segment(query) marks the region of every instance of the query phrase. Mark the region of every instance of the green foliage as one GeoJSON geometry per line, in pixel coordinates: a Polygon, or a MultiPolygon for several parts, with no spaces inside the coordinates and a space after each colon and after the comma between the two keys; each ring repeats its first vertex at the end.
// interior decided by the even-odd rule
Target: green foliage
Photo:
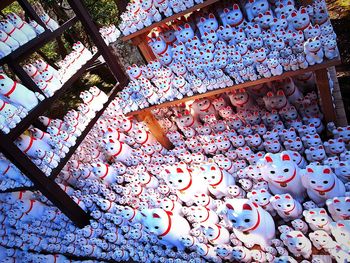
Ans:
{"type": "Polygon", "coordinates": [[[49,58],[54,61],[56,61],[60,59],[59,54],[57,52],[57,45],[56,41],[53,41],[48,43],[41,48],[41,51],[49,58]]]}
{"type": "Polygon", "coordinates": [[[87,73],[83,78],[83,80],[87,85],[88,86],[94,86],[99,85],[103,82],[102,81],[99,75],[87,73]]]}
{"type": "Polygon", "coordinates": [[[23,11],[23,10],[18,3],[19,2],[15,2],[13,3],[2,10],[2,13],[7,14],[11,12],[17,13],[15,14],[22,13],[23,11]]]}
{"type": "Polygon", "coordinates": [[[92,0],[84,0],[84,2],[93,18],[93,19],[98,25],[103,26],[103,25],[116,24],[118,23],[118,12],[116,4],[114,0],[98,0],[100,1],[92,0]]]}

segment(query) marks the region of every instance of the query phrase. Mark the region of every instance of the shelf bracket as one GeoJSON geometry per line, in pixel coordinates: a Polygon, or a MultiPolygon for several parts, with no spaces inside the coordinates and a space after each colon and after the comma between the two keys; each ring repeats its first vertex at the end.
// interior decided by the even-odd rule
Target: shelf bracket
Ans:
{"type": "Polygon", "coordinates": [[[323,68],[315,71],[316,82],[319,92],[321,102],[322,110],[324,114],[324,119],[326,123],[331,122],[336,122],[337,118],[336,117],[336,112],[333,103],[332,95],[329,83],[328,73],[327,68],[323,68]]]}
{"type": "Polygon", "coordinates": [[[79,18],[86,31],[91,38],[103,57],[106,63],[110,69],[117,81],[121,84],[120,87],[124,87],[128,82],[128,78],[118,60],[118,59],[111,51],[104,41],[90,14],[88,13],[87,9],[84,5],[81,0],[68,0],[68,2],[78,18],[79,18]]]}

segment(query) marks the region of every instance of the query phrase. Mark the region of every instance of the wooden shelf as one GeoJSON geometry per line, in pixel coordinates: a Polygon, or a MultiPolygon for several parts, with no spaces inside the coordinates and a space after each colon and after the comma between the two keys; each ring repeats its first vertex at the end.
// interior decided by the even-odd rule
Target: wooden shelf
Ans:
{"type": "MultiPolygon", "coordinates": [[[[54,179],[59,173],[60,168],[62,168],[83,140],[99,117],[103,114],[103,110],[97,113],[97,116],[88,125],[77,140],[76,145],[71,148],[66,157],[60,162],[59,167],[53,170],[51,177],[47,176],[12,142],[31,125],[41,115],[60,97],[65,93],[84,72],[92,66],[97,58],[102,55],[109,69],[119,84],[112,92],[111,96],[104,107],[104,110],[115,96],[118,90],[127,84],[128,79],[116,56],[112,52],[103,39],[91,16],[82,2],[82,0],[67,0],[75,16],[66,22],[56,30],[52,32],[47,30],[43,33],[0,60],[0,66],[5,63],[28,89],[42,93],[41,91],[20,65],[20,61],[27,57],[47,43],[57,38],[77,22],[81,23],[92,42],[97,47],[98,52],[69,79],[62,86],[52,97],[48,98],[41,102],[8,134],[2,134],[0,131],[0,150],[6,157],[11,162],[34,184],[33,189],[39,191],[55,206],[59,209],[80,228],[88,224],[91,217],[63,191],[54,179]]],[[[27,0],[17,0],[18,3],[30,19],[34,20],[40,25],[45,26],[31,5],[27,0]]],[[[16,0],[0,0],[0,7],[3,8],[16,0]]],[[[19,188],[8,189],[8,192],[23,190],[29,190],[33,187],[17,187],[19,188]]],[[[35,126],[42,128],[43,125],[39,126],[37,120],[35,126]]]]}
{"type": "Polygon", "coordinates": [[[69,152],[66,155],[60,162],[58,166],[54,169],[53,169],[49,178],[54,179],[56,178],[62,169],[66,164],[87,135],[98,120],[101,116],[105,110],[114,99],[115,98],[118,91],[119,84],[116,84],[112,90],[109,95],[108,101],[106,102],[101,110],[96,113],[95,117],[91,120],[82,133],[76,140],[76,144],[69,148],[69,152]]]}
{"type": "Polygon", "coordinates": [[[136,111],[125,114],[128,116],[132,116],[142,114],[150,111],[154,109],[160,108],[167,107],[183,103],[190,100],[201,99],[201,98],[210,97],[237,89],[240,89],[249,87],[281,79],[294,76],[303,74],[308,72],[315,71],[322,69],[327,69],[327,68],[341,64],[340,59],[334,59],[332,60],[326,60],[322,63],[311,66],[305,69],[301,69],[294,71],[288,71],[279,76],[274,76],[270,78],[262,78],[255,81],[248,81],[241,84],[233,85],[233,86],[221,89],[218,89],[201,94],[197,94],[190,97],[185,97],[179,100],[170,101],[157,105],[155,105],[136,111]]]}
{"type": "Polygon", "coordinates": [[[175,20],[178,18],[197,10],[198,10],[211,5],[215,3],[221,1],[219,0],[208,0],[200,4],[198,4],[182,12],[180,12],[164,19],[159,22],[153,23],[153,24],[138,31],[127,36],[122,37],[122,41],[126,41],[134,38],[141,35],[148,34],[151,30],[164,24],[175,20]]]}
{"type": "MultiPolygon", "coordinates": [[[[55,179],[66,164],[87,135],[98,120],[104,112],[105,110],[114,99],[115,98],[118,91],[119,84],[116,84],[112,90],[109,95],[108,101],[106,102],[101,110],[96,113],[95,117],[91,120],[82,133],[76,140],[76,144],[69,148],[69,151],[63,159],[62,159],[57,167],[53,169],[49,178],[53,180],[55,179]]],[[[0,191],[0,193],[14,192],[19,191],[26,190],[30,190],[32,191],[37,190],[34,186],[26,187],[22,186],[24,187],[21,187],[11,188],[4,191],[0,191]]]]}
{"type": "Polygon", "coordinates": [[[59,90],[55,92],[55,93],[52,97],[48,98],[41,102],[31,111],[28,114],[16,127],[11,130],[9,134],[1,134],[0,139],[5,136],[13,140],[23,133],[33,122],[49,108],[52,103],[64,94],[65,94],[67,90],[71,88],[72,86],[80,77],[86,70],[86,69],[90,67],[100,55],[98,51],[97,53],[93,55],[92,59],[91,59],[84,65],[69,79],[65,82],[59,90]]]}
{"type": "Polygon", "coordinates": [[[78,21],[78,18],[75,16],[66,22],[64,24],[54,31],[47,30],[33,39],[28,42],[6,56],[1,59],[0,60],[0,65],[7,63],[16,61],[17,62],[21,59],[27,57],[47,43],[53,40],[59,36],[78,21]]]}
{"type": "Polygon", "coordinates": [[[10,188],[3,191],[0,191],[0,195],[2,193],[9,193],[23,191],[34,191],[37,189],[33,186],[31,186],[25,187],[27,186],[24,186],[20,187],[10,188]]]}

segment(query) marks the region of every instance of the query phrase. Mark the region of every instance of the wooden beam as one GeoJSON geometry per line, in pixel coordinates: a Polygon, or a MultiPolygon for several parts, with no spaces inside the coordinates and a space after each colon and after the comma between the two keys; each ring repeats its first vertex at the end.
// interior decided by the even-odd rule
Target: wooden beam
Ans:
{"type": "Polygon", "coordinates": [[[171,22],[175,20],[180,17],[184,16],[193,12],[197,10],[202,9],[215,3],[221,1],[219,0],[207,0],[202,3],[194,6],[182,12],[177,13],[172,16],[165,18],[159,22],[153,24],[134,33],[129,35],[122,38],[122,41],[126,41],[134,38],[138,36],[148,34],[155,28],[165,24],[166,23],[171,22]]]}
{"type": "Polygon", "coordinates": [[[333,66],[341,64],[341,62],[338,58],[333,60],[326,60],[321,64],[317,64],[309,67],[305,69],[301,69],[294,71],[288,71],[279,76],[274,76],[270,78],[262,78],[255,81],[249,81],[229,87],[221,89],[218,89],[201,94],[197,94],[189,97],[185,97],[179,100],[169,101],[158,105],[154,105],[147,108],[125,114],[128,116],[134,116],[154,109],[172,106],[177,105],[183,103],[187,101],[209,97],[210,97],[227,92],[229,92],[233,90],[245,88],[278,80],[303,74],[308,72],[315,71],[322,69],[326,69],[333,66]]]}
{"type": "Polygon", "coordinates": [[[78,17],[73,17],[57,29],[56,30],[52,32],[48,30],[39,35],[35,38],[31,40],[8,55],[0,59],[0,65],[3,65],[5,63],[12,63],[10,62],[16,63],[14,62],[19,63],[19,61],[29,56],[34,52],[43,46],[47,43],[53,40],[57,37],[59,36],[65,31],[72,26],[78,21],[78,17]]]}
{"type": "Polygon", "coordinates": [[[330,67],[328,70],[330,78],[333,82],[333,95],[337,120],[337,124],[338,126],[342,126],[344,127],[348,125],[348,119],[347,121],[346,111],[344,106],[344,102],[342,96],[338,79],[335,67],[330,67]]]}
{"type": "Polygon", "coordinates": [[[324,68],[315,71],[316,83],[319,91],[321,104],[323,113],[324,113],[324,119],[326,123],[331,122],[335,122],[335,124],[337,119],[336,116],[336,112],[333,104],[332,95],[329,83],[328,73],[326,68],[324,68]]]}
{"type": "Polygon", "coordinates": [[[31,19],[36,21],[36,22],[47,30],[48,30],[45,24],[40,18],[37,13],[33,8],[31,4],[26,0],[17,0],[20,5],[22,8],[31,19]]]}
{"type": "Polygon", "coordinates": [[[112,53],[111,49],[107,46],[99,32],[99,30],[94,23],[91,16],[88,12],[84,4],[79,0],[68,0],[68,2],[71,7],[89,35],[100,52],[114,76],[118,80],[122,87],[126,86],[129,80],[124,70],[120,64],[118,58],[112,53]]]}
{"type": "Polygon", "coordinates": [[[174,148],[173,144],[170,141],[166,135],[164,131],[153,114],[149,111],[144,111],[136,117],[138,121],[142,121],[146,124],[150,131],[153,135],[163,146],[164,147],[169,150],[174,148]]]}
{"type": "Polygon", "coordinates": [[[140,36],[133,39],[132,40],[133,44],[139,48],[139,50],[146,61],[149,62],[156,59],[156,57],[151,48],[148,44],[147,39],[146,41],[147,35],[143,35],[145,36],[140,36]]]}
{"type": "Polygon", "coordinates": [[[86,212],[67,195],[67,193],[62,190],[59,185],[45,175],[23,152],[10,140],[6,136],[0,135],[0,148],[2,153],[19,169],[33,182],[34,186],[67,216],[71,220],[79,227],[83,227],[89,223],[90,217],[86,212]]]}

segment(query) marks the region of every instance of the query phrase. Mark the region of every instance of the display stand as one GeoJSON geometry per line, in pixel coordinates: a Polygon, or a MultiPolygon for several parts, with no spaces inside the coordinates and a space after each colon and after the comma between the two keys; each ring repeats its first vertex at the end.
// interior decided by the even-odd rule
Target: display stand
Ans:
{"type": "MultiPolygon", "coordinates": [[[[48,98],[41,102],[8,134],[0,134],[0,151],[29,178],[33,183],[34,187],[21,187],[5,191],[4,192],[27,190],[38,190],[56,206],[79,227],[83,227],[89,223],[90,216],[74,202],[60,187],[54,180],[57,176],[101,115],[115,97],[118,91],[122,89],[123,85],[127,84],[128,79],[121,67],[117,62],[118,60],[105,43],[87,11],[80,0],[68,0],[76,16],[72,18],[56,30],[52,32],[46,29],[44,33],[38,36],[7,56],[0,60],[0,65],[7,63],[9,67],[19,78],[25,86],[34,91],[42,93],[32,80],[26,73],[20,65],[19,62],[33,53],[45,44],[59,36],[78,21],[82,23],[85,29],[98,49],[98,52],[69,79],[52,97],[48,98]],[[58,99],[69,90],[80,77],[96,60],[101,54],[107,65],[118,83],[109,94],[109,98],[102,108],[90,122],[77,140],[75,145],[71,147],[66,157],[62,159],[57,168],[54,169],[49,177],[44,174],[14,143],[14,140],[27,129],[30,125],[34,125],[38,117],[42,114],[58,99]]],[[[27,0],[17,0],[28,16],[40,23],[41,21],[27,0]]],[[[15,1],[6,1],[6,4],[10,4],[15,1]]],[[[8,6],[2,3],[1,8],[8,6]]]]}
{"type": "MultiPolygon", "coordinates": [[[[215,90],[200,94],[198,94],[178,100],[169,101],[158,105],[151,106],[147,108],[128,113],[127,116],[134,116],[138,119],[144,120],[146,115],[148,119],[153,119],[156,121],[152,113],[152,110],[165,107],[168,107],[181,104],[187,101],[210,97],[234,90],[245,88],[274,81],[277,81],[285,78],[300,75],[309,72],[314,72],[316,77],[316,83],[319,91],[322,104],[322,109],[324,113],[324,118],[326,122],[332,121],[336,123],[336,112],[333,103],[328,79],[327,68],[342,64],[338,58],[333,60],[327,60],[322,63],[311,66],[305,69],[301,69],[294,71],[285,72],[279,76],[274,76],[270,78],[262,78],[255,81],[249,81],[229,87],[215,90]]],[[[164,141],[163,146],[170,150],[173,146],[167,139],[165,132],[153,128],[154,125],[160,125],[153,122],[148,125],[151,132],[154,130],[153,135],[158,139],[164,141]]]]}
{"type": "MultiPolygon", "coordinates": [[[[309,68],[285,72],[280,76],[276,76],[266,79],[265,78],[254,81],[250,81],[230,87],[188,97],[178,100],[168,102],[130,113],[127,115],[139,116],[138,119],[142,118],[147,113],[148,116],[152,115],[151,110],[156,108],[167,107],[182,103],[186,101],[208,97],[216,95],[236,89],[246,88],[252,86],[276,80],[281,80],[285,78],[302,74],[309,72],[314,72],[316,77],[316,82],[320,97],[325,122],[337,122],[337,117],[335,108],[333,104],[332,98],[329,85],[329,80],[327,72],[328,68],[341,64],[340,58],[329,61],[325,60],[323,63],[308,67],[309,68]]],[[[147,40],[147,35],[154,29],[167,23],[175,20],[180,17],[202,8],[207,7],[219,1],[216,0],[208,0],[185,11],[174,15],[150,26],[122,38],[123,41],[131,40],[133,45],[137,46],[147,62],[148,62],[157,58],[148,45],[147,40]]],[[[164,133],[162,135],[158,130],[154,137],[160,138],[167,142],[162,145],[168,149],[172,147],[171,143],[169,143],[164,133]]],[[[148,128],[152,131],[152,126],[148,128]]]]}

